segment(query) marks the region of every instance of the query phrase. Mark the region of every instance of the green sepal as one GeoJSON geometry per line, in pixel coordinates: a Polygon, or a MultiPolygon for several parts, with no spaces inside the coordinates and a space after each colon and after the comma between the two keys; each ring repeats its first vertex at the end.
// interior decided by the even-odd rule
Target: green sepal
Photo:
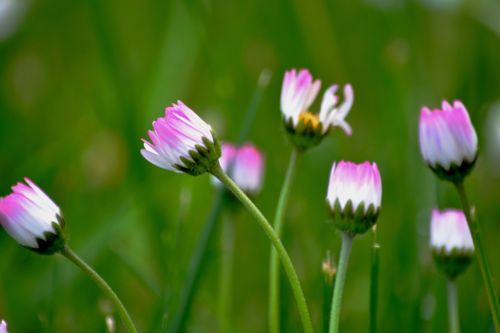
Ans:
{"type": "Polygon", "coordinates": [[[337,199],[331,208],[327,202],[335,227],[341,231],[346,232],[351,235],[362,234],[371,228],[372,228],[378,218],[381,209],[375,209],[375,207],[372,203],[365,212],[365,207],[364,203],[359,204],[355,210],[350,199],[342,210],[339,200],[337,199]]]}
{"type": "Polygon", "coordinates": [[[43,255],[50,255],[60,251],[66,244],[67,239],[65,229],[65,221],[63,217],[57,214],[57,222],[52,222],[52,226],[55,232],[47,231],[43,233],[43,238],[36,238],[37,248],[27,247],[30,250],[43,255]]]}
{"type": "Polygon", "coordinates": [[[474,254],[473,250],[459,249],[454,249],[450,252],[446,252],[444,247],[439,249],[433,249],[433,257],[436,264],[439,269],[446,274],[449,278],[454,279],[462,273],[469,266],[472,261],[474,254]]]}
{"type": "Polygon", "coordinates": [[[300,151],[304,151],[310,148],[318,145],[328,133],[330,129],[327,129],[323,134],[323,125],[320,121],[317,127],[312,126],[311,122],[304,123],[302,119],[298,122],[297,126],[294,126],[292,118],[284,119],[283,119],[286,131],[291,141],[300,151]]]}
{"type": "Polygon", "coordinates": [[[443,167],[439,165],[433,166],[429,164],[429,166],[434,173],[440,178],[444,180],[450,181],[456,184],[461,183],[466,176],[471,172],[477,160],[478,154],[471,162],[465,160],[459,165],[452,163],[448,170],[443,167]]]}
{"type": "Polygon", "coordinates": [[[221,155],[221,150],[220,145],[214,134],[212,132],[212,136],[214,139],[214,143],[204,136],[202,139],[203,145],[199,144],[196,145],[194,150],[187,151],[189,156],[181,156],[180,159],[182,163],[173,165],[179,170],[194,176],[200,175],[206,172],[212,168],[218,161],[221,155]]]}

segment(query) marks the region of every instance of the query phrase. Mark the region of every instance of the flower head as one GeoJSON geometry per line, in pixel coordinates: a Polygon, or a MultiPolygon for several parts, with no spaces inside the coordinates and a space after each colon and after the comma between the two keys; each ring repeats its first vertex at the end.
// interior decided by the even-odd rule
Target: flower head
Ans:
{"type": "Polygon", "coordinates": [[[256,147],[250,144],[245,144],[238,149],[234,162],[233,168],[231,172],[231,176],[239,187],[248,194],[255,195],[260,191],[262,184],[264,161],[262,154],[256,147]]]}
{"type": "Polygon", "coordinates": [[[290,136],[293,143],[299,148],[303,150],[318,144],[329,131],[333,127],[338,126],[342,128],[346,134],[350,135],[352,131],[345,119],[352,106],[353,100],[353,92],[352,88],[348,83],[344,88],[344,99],[343,103],[339,105],[339,99],[336,94],[338,87],[337,85],[330,86],[325,92],[321,105],[319,114],[311,113],[309,109],[318,94],[321,84],[319,80],[313,80],[312,76],[308,70],[304,69],[297,71],[294,69],[285,72],[281,94],[281,109],[286,128],[290,136]]]}
{"type": "Polygon", "coordinates": [[[15,239],[19,244],[39,253],[44,254],[51,254],[60,250],[65,244],[65,239],[63,229],[65,224],[59,207],[38,187],[29,179],[25,178],[26,184],[22,183],[18,183],[12,187],[13,192],[5,197],[0,199],[0,222],[9,235],[15,239]]]}
{"type": "Polygon", "coordinates": [[[206,123],[192,110],[180,101],[165,109],[165,115],[157,119],[153,122],[153,129],[148,132],[151,142],[144,140],[144,147],[141,151],[142,156],[153,164],[161,168],[176,172],[184,172],[194,175],[198,175],[208,171],[212,167],[216,164],[220,155],[220,148],[218,142],[210,126],[206,123]]]}
{"type": "Polygon", "coordinates": [[[360,164],[356,164],[351,162],[341,161],[338,164],[334,163],[332,167],[330,177],[327,194],[327,202],[330,208],[336,227],[341,230],[353,234],[362,234],[375,224],[380,210],[382,192],[381,177],[376,163],[365,162],[360,164]]]}
{"type": "MultiPolygon", "coordinates": [[[[257,195],[261,188],[264,168],[264,160],[262,154],[256,147],[251,144],[246,144],[238,148],[228,143],[224,143],[221,147],[222,153],[219,162],[224,171],[228,173],[229,175],[242,190],[249,195],[253,196],[257,195]]],[[[220,182],[214,177],[212,177],[214,185],[220,185],[220,182]]]]}
{"type": "Polygon", "coordinates": [[[0,333],[8,333],[7,328],[7,323],[3,320],[1,320],[0,323],[0,333]]]}
{"type": "Polygon", "coordinates": [[[440,268],[451,277],[455,277],[465,269],[472,259],[474,250],[474,245],[464,213],[459,210],[450,209],[442,211],[435,209],[432,212],[430,231],[431,237],[431,246],[433,250],[435,260],[440,268]]]}
{"type": "Polygon", "coordinates": [[[420,147],[423,158],[432,170],[440,177],[454,182],[461,181],[471,170],[477,158],[478,150],[478,141],[476,132],[472,124],[468,113],[465,107],[460,101],[455,101],[451,106],[447,101],[443,101],[442,105],[442,109],[435,109],[431,111],[428,107],[423,107],[420,114],[419,131],[419,135],[420,147]]]}

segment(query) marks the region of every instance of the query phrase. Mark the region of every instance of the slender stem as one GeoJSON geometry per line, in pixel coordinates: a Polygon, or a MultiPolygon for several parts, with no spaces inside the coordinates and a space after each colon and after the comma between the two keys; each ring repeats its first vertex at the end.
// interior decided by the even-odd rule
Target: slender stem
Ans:
{"type": "Polygon", "coordinates": [[[455,184],[459,195],[473,240],[475,249],[476,258],[478,262],[489,302],[496,332],[500,333],[500,308],[499,301],[496,294],[491,273],[480,233],[478,222],[472,217],[471,210],[463,183],[463,181],[455,184]]]}
{"type": "Polygon", "coordinates": [[[196,243],[196,246],[190,260],[186,281],[181,294],[181,298],[178,310],[173,319],[168,331],[171,333],[176,333],[184,331],[184,327],[193,301],[194,296],[200,280],[203,263],[207,254],[207,248],[213,233],[214,228],[222,210],[225,196],[222,188],[217,194],[216,200],[208,217],[201,233],[196,243]]]}
{"type": "Polygon", "coordinates": [[[342,231],[342,244],[340,253],[339,258],[339,264],[336,277],[335,284],[332,301],[332,305],[330,317],[330,326],[329,333],[338,333],[339,331],[340,313],[341,303],[347,269],[349,257],[351,250],[352,246],[353,236],[350,235],[342,231]]]}
{"type": "Polygon", "coordinates": [[[115,305],[126,327],[128,332],[137,333],[137,330],[130,316],[122,302],[108,284],[85,262],[74,252],[66,245],[60,252],[61,254],[77,266],[84,272],[88,274],[90,278],[94,280],[94,281],[111,300],[115,305]]]}
{"type": "MultiPolygon", "coordinates": [[[[279,260],[275,249],[271,248],[269,278],[269,286],[270,290],[269,297],[269,331],[272,333],[280,333],[280,297],[279,260]]],[[[278,237],[281,237],[281,233],[283,225],[284,217],[295,169],[298,155],[297,151],[294,147],[292,151],[284,181],[281,189],[274,219],[273,227],[278,237]]]]}
{"type": "Polygon", "coordinates": [[[449,328],[449,333],[459,333],[460,331],[459,319],[458,302],[456,283],[455,280],[449,278],[447,282],[448,304],[449,328]]]}
{"type": "Polygon", "coordinates": [[[219,164],[211,170],[212,174],[220,180],[240,201],[253,216],[259,224],[277,251],[277,253],[283,265],[292,289],[297,304],[303,327],[305,333],[312,333],[313,329],[311,319],[301,285],[298,277],[291,260],[287,252],[276,233],[267,220],[257,207],[254,204],[230,178],[227,174],[225,174],[219,164]]]}
{"type": "Polygon", "coordinates": [[[329,316],[331,309],[331,303],[333,295],[333,290],[336,272],[335,264],[332,259],[329,251],[327,251],[326,258],[322,264],[322,269],[324,276],[323,288],[322,321],[322,333],[328,333],[329,329],[329,316]]]}
{"type": "Polygon", "coordinates": [[[371,272],[370,295],[370,333],[377,333],[377,316],[378,294],[379,266],[379,260],[380,246],[377,241],[376,234],[376,225],[373,229],[373,236],[372,255],[371,272]]]}
{"type": "Polygon", "coordinates": [[[222,228],[221,239],[221,253],[219,283],[219,312],[218,310],[219,318],[219,332],[224,333],[228,333],[232,332],[231,327],[231,311],[232,279],[233,268],[234,248],[235,235],[234,230],[234,221],[228,216],[224,221],[222,228]]]}

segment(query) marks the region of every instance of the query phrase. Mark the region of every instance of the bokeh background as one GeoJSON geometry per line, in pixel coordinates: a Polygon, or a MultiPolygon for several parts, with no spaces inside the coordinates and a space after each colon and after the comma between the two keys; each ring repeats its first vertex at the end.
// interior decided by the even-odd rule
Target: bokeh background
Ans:
{"type": "MultiPolygon", "coordinates": [[[[280,120],[279,97],[284,70],[306,67],[326,85],[351,82],[355,91],[355,104],[347,119],[354,131],[350,138],[338,129],[301,159],[293,187],[283,239],[300,275],[317,331],[321,332],[323,293],[321,263],[329,249],[335,258],[340,248],[340,237],[329,222],[324,202],[329,170],[333,160],[377,161],[383,177],[383,208],[377,233],[381,246],[379,324],[380,332],[443,332],[447,330],[445,279],[434,267],[428,246],[429,215],[431,207],[459,207],[458,197],[451,186],[437,180],[420,159],[417,135],[419,110],[422,105],[438,106],[442,99],[460,99],[466,104],[479,135],[481,154],[475,169],[466,184],[479,218],[497,288],[500,292],[500,250],[497,239],[500,229],[500,4],[493,0],[343,0],[144,1],[120,0],[100,1],[0,0],[0,193],[5,196],[12,185],[27,175],[40,185],[64,210],[73,248],[102,274],[121,296],[142,332],[163,332],[176,311],[191,253],[216,196],[208,176],[193,177],[166,172],[147,163],[140,155],[141,142],[153,119],[161,115],[165,106],[181,98],[213,126],[221,140],[236,140],[262,71],[267,69],[273,77],[262,93],[248,139],[264,150],[267,166],[264,189],[256,202],[267,216],[272,216],[291,149],[280,120]]],[[[61,256],[44,257],[22,249],[3,230],[0,234],[0,316],[7,319],[12,332],[105,332],[104,317],[114,311],[94,284],[61,256]]],[[[235,332],[267,332],[267,282],[269,245],[261,230],[244,211],[234,215],[236,234],[232,318],[235,332]]],[[[355,241],[347,278],[341,324],[344,332],[367,332],[371,238],[369,234],[355,241]]],[[[200,284],[187,325],[187,332],[217,332],[218,271],[221,254],[217,227],[210,246],[200,284]]],[[[464,332],[494,332],[478,267],[475,262],[458,281],[461,318],[464,332]]],[[[300,321],[287,282],[283,277],[283,332],[301,332],[300,321]]]]}

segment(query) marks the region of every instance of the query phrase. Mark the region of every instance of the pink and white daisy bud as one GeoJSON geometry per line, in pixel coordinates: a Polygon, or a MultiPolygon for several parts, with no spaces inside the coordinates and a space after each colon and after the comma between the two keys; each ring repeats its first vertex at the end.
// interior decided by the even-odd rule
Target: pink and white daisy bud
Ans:
{"type": "Polygon", "coordinates": [[[192,110],[180,101],[165,109],[165,115],[157,119],[153,122],[153,129],[148,132],[151,142],[144,140],[144,149],[140,150],[143,157],[153,164],[161,168],[179,173],[184,172],[193,175],[199,175],[208,171],[215,165],[216,165],[221,153],[219,144],[210,126],[206,123],[192,110]]]}
{"type": "Polygon", "coordinates": [[[435,209],[432,212],[430,232],[431,236],[431,245],[433,252],[434,258],[439,268],[453,279],[466,269],[470,263],[474,255],[474,247],[473,242],[464,213],[460,210],[450,209],[442,211],[435,209]]]}
{"type": "Polygon", "coordinates": [[[478,152],[478,141],[476,132],[472,124],[468,113],[465,107],[460,101],[455,101],[451,106],[447,101],[443,101],[442,105],[442,109],[435,109],[431,111],[428,107],[423,107],[420,114],[419,131],[419,135],[420,147],[423,158],[432,170],[441,178],[455,182],[460,182],[471,170],[477,158],[478,152]]]}
{"type": "MultiPolygon", "coordinates": [[[[264,160],[262,155],[256,147],[250,144],[246,144],[238,148],[225,142],[221,147],[222,153],[219,162],[223,169],[247,195],[254,196],[258,194],[261,188],[264,168],[264,160]]],[[[222,184],[214,177],[212,177],[213,183],[218,186],[222,184]]]]}
{"type": "Polygon", "coordinates": [[[0,322],[0,333],[8,333],[7,328],[7,323],[3,320],[1,321],[0,322]]]}
{"type": "Polygon", "coordinates": [[[260,151],[254,146],[250,144],[246,144],[238,148],[233,167],[231,171],[231,176],[237,185],[246,193],[252,196],[257,195],[260,191],[262,185],[262,181],[264,168],[264,160],[260,151]]]}
{"type": "Polygon", "coordinates": [[[312,76],[308,70],[304,69],[297,71],[294,69],[285,72],[282,88],[281,97],[281,109],[286,130],[289,134],[292,141],[298,148],[304,150],[320,143],[332,127],[339,126],[349,135],[352,131],[345,119],[352,106],[354,97],[352,88],[348,83],[344,88],[344,99],[343,103],[339,105],[339,99],[336,95],[337,85],[330,86],[326,91],[323,98],[319,114],[311,113],[309,109],[318,94],[321,84],[319,80],[313,80],[312,76]]]}
{"type": "Polygon", "coordinates": [[[0,222],[9,235],[15,239],[19,244],[41,254],[52,254],[62,249],[65,245],[65,240],[64,229],[65,223],[59,208],[45,193],[30,180],[26,178],[26,184],[22,183],[18,183],[12,187],[13,192],[5,197],[0,198],[0,222]]]}
{"type": "Polygon", "coordinates": [[[351,162],[342,161],[333,164],[331,171],[327,194],[327,200],[334,223],[337,228],[352,235],[364,233],[374,225],[380,212],[382,192],[381,177],[376,163],[365,162],[360,164],[356,164],[351,162]]]}

